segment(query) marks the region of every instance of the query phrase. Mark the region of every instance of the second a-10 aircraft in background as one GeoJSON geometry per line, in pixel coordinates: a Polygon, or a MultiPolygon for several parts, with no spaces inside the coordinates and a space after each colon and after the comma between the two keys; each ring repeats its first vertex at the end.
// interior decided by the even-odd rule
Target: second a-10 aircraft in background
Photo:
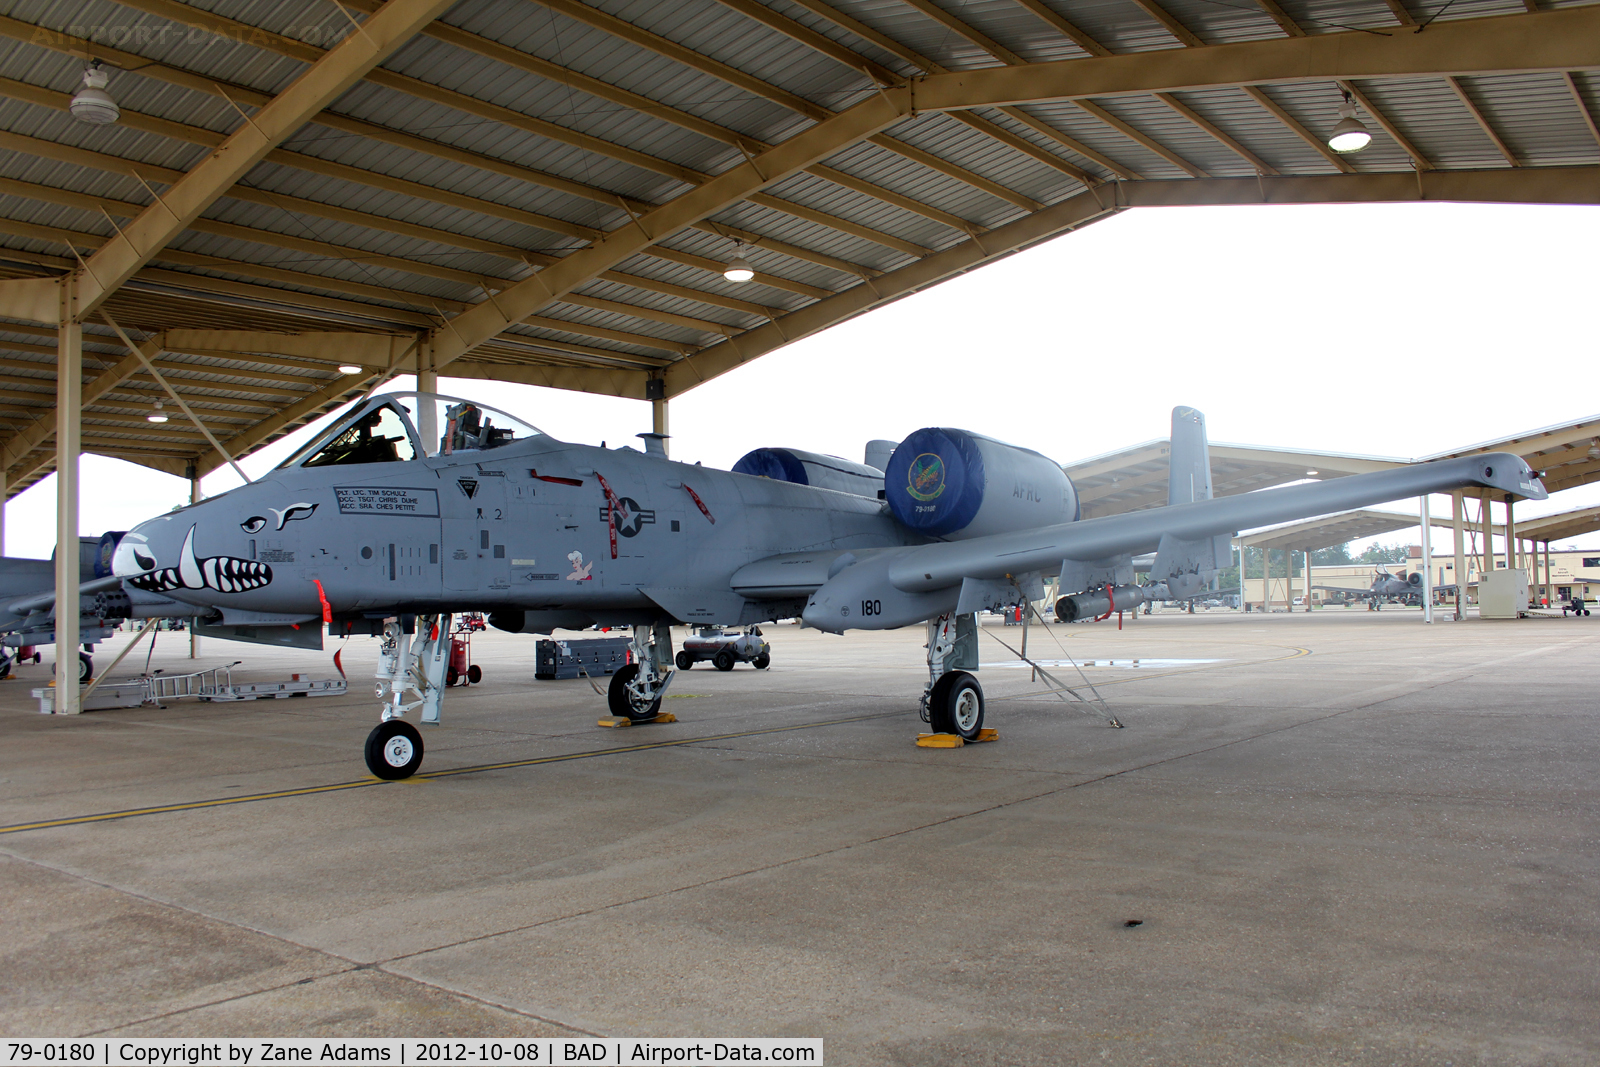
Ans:
{"type": "Polygon", "coordinates": [[[1231,560],[1230,538],[1236,530],[1472,485],[1542,499],[1545,491],[1520,457],[1490,453],[1214,499],[1203,415],[1189,407],[1173,409],[1169,506],[1081,521],[1075,489],[1058,464],[1036,452],[963,430],[929,427],[878,449],[881,468],[786,450],[756,450],[731,472],[670,461],[650,434],[644,451],[567,444],[482,404],[429,394],[374,395],[270,473],[249,485],[144,522],[120,540],[112,567],[142,611],[208,615],[216,625],[266,634],[290,627],[379,634],[381,719],[366,741],[367,764],[379,777],[404,778],[420,766],[424,741],[407,716],[439,722],[451,612],[483,611],[499,629],[522,632],[601,625],[633,627],[633,662],[613,675],[607,698],[618,716],[653,718],[673,677],[671,625],[747,625],[791,616],[828,633],[927,624],[927,678],[921,700],[935,730],[974,738],[985,720],[974,613],[1038,601],[1047,576],[1061,574],[1060,616],[1082,617],[1156,597],[1181,599],[1200,593],[1231,560]],[[1154,551],[1149,584],[1133,585],[1132,556],[1154,551]]]}
{"type": "MultiPolygon", "coordinates": [[[[1313,585],[1315,589],[1343,594],[1346,599],[1367,599],[1369,610],[1380,610],[1385,601],[1420,606],[1424,595],[1424,575],[1420,572],[1414,572],[1408,575],[1393,575],[1384,564],[1376,564],[1372,584],[1365,589],[1324,585],[1313,585]]],[[[1437,595],[1453,595],[1456,585],[1433,586],[1433,592],[1437,595]]]]}

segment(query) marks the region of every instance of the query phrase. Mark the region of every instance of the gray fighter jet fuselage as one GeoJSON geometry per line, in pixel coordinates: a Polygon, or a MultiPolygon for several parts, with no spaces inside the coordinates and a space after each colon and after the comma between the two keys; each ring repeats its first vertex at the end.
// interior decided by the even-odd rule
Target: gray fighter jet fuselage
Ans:
{"type": "Polygon", "coordinates": [[[806,592],[767,598],[755,606],[733,590],[730,579],[747,562],[808,549],[865,549],[923,542],[898,526],[877,499],[686,464],[636,451],[569,444],[541,435],[480,447],[376,462],[356,452],[347,462],[286,466],[255,483],[152,519],[125,536],[118,550],[116,569],[133,588],[215,611],[225,624],[286,625],[318,620],[324,608],[339,619],[483,611],[501,628],[515,631],[648,624],[665,617],[689,624],[739,624],[801,614],[806,592]]]}

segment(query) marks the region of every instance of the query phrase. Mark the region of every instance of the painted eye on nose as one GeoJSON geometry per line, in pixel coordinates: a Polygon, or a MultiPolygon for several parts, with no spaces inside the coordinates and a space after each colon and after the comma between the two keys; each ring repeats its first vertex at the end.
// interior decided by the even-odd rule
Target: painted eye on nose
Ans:
{"type": "Polygon", "coordinates": [[[242,529],[247,533],[253,534],[258,532],[267,526],[267,518],[259,516],[252,516],[240,524],[242,529]]]}
{"type": "Polygon", "coordinates": [[[156,559],[134,548],[132,553],[136,562],[142,570],[146,571],[155,570],[157,563],[156,559]]]}

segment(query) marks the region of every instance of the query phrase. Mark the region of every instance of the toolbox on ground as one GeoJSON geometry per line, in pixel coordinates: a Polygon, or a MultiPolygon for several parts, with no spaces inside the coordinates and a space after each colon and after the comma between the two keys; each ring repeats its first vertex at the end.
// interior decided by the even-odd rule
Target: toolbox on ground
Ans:
{"type": "Polygon", "coordinates": [[[537,642],[536,659],[536,678],[543,680],[579,678],[581,672],[593,677],[610,675],[629,662],[631,638],[596,638],[592,639],[542,639],[537,642]]]}

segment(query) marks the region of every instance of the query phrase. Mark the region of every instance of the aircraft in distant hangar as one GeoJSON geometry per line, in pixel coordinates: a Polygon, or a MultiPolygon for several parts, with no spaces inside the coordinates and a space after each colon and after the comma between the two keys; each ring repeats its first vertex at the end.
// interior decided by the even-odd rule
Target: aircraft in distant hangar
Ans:
{"type": "Polygon", "coordinates": [[[383,709],[364,751],[378,777],[406,778],[422,763],[423,737],[405,716],[440,721],[450,613],[482,610],[503,631],[529,632],[600,625],[633,627],[634,662],[613,675],[607,699],[618,716],[653,718],[672,679],[671,625],[750,624],[794,616],[827,633],[928,624],[928,678],[921,697],[934,730],[974,738],[984,722],[984,696],[977,680],[976,611],[1017,606],[1043,597],[1045,576],[1059,574],[1076,618],[1148,599],[1156,590],[1131,584],[1133,555],[1155,551],[1149,585],[1174,598],[1199,594],[1231,560],[1230,536],[1244,528],[1465,486],[1484,486],[1541,500],[1546,491],[1519,456],[1495,452],[1214,499],[1203,415],[1185,406],[1173,411],[1169,507],[1081,520],[1075,490],[1059,465],[1036,452],[962,430],[926,427],[896,444],[880,469],[829,459],[813,472],[802,463],[761,476],[672,462],[651,434],[643,451],[563,443],[494,408],[436,394],[394,393],[363,401],[265,477],[226,494],[155,517],[126,534],[114,550],[113,570],[142,611],[208,615],[215,626],[311,635],[365,632],[381,637],[378,692],[383,709]]]}
{"type": "MultiPolygon", "coordinates": [[[[1383,602],[1401,603],[1411,605],[1420,605],[1424,592],[1424,576],[1420,571],[1406,575],[1394,575],[1382,564],[1376,564],[1373,580],[1370,587],[1363,589],[1325,585],[1312,585],[1313,589],[1336,592],[1352,599],[1366,599],[1370,610],[1380,610],[1383,602]]],[[[1454,593],[1456,587],[1452,585],[1434,586],[1434,593],[1449,595],[1454,593]]]]}

